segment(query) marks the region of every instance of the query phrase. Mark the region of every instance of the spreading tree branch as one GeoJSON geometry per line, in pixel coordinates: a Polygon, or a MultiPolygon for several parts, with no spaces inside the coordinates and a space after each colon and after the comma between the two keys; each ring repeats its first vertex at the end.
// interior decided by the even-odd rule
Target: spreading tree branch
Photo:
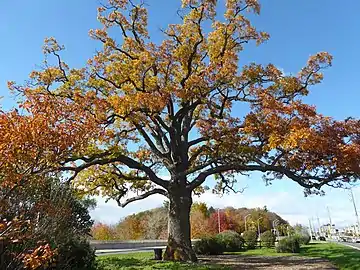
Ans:
{"type": "MultiPolygon", "coordinates": [[[[63,166],[58,169],[61,171],[73,171],[74,175],[68,179],[69,182],[75,179],[78,173],[92,166],[97,165],[104,165],[118,162],[123,164],[132,169],[136,169],[144,172],[148,176],[151,181],[160,186],[167,189],[168,182],[158,177],[153,170],[149,167],[145,165],[140,163],[133,159],[127,156],[121,154],[113,155],[110,157],[103,156],[100,160],[96,157],[102,154],[97,154],[99,155],[95,155],[95,158],[86,158],[87,162],[75,167],[71,166],[63,166]]],[[[84,160],[84,158],[78,158],[72,161],[80,160],[84,160]]]]}
{"type": "Polygon", "coordinates": [[[339,177],[339,174],[334,174],[330,175],[325,178],[312,176],[305,176],[307,177],[297,175],[297,173],[290,170],[284,167],[267,164],[263,163],[260,165],[246,165],[234,164],[220,165],[216,167],[211,168],[205,171],[200,173],[187,187],[188,189],[193,190],[204,182],[206,178],[212,175],[230,171],[239,172],[253,171],[268,172],[272,172],[279,173],[286,176],[290,179],[296,182],[301,186],[307,189],[319,189],[323,186],[335,180],[339,177]],[[317,182],[311,182],[311,180],[315,181],[317,182]]]}
{"type": "Polygon", "coordinates": [[[136,201],[144,199],[152,195],[159,194],[163,195],[163,196],[167,197],[167,191],[163,189],[154,189],[152,190],[147,192],[141,195],[131,198],[127,199],[124,203],[120,203],[122,202],[120,201],[123,195],[120,195],[116,200],[118,204],[120,207],[124,207],[133,202],[136,201]]]}

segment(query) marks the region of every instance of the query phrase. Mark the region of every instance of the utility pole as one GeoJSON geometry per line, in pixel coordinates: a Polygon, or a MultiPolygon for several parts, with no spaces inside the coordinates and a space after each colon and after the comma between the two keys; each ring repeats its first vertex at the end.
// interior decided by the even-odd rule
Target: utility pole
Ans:
{"type": "Polygon", "coordinates": [[[311,217],[311,221],[312,223],[315,236],[317,236],[318,233],[319,235],[319,228],[316,228],[314,217],[311,217]]]}
{"type": "Polygon", "coordinates": [[[221,231],[220,217],[220,208],[218,208],[218,226],[219,234],[221,231]]]}
{"type": "Polygon", "coordinates": [[[316,236],[316,227],[314,222],[314,218],[312,216],[310,219],[313,231],[315,236],[316,236]]]}
{"type": "Polygon", "coordinates": [[[328,215],[330,224],[331,227],[332,225],[332,223],[330,211],[329,207],[327,206],[328,215]]]}
{"type": "Polygon", "coordinates": [[[311,224],[311,219],[310,218],[308,219],[309,223],[309,228],[311,239],[314,234],[315,236],[315,233],[313,229],[312,222],[311,224]]]}
{"type": "Polygon", "coordinates": [[[279,236],[279,230],[275,228],[279,225],[279,220],[277,219],[275,220],[274,220],[272,224],[273,225],[274,233],[275,231],[278,238],[279,236]]]}
{"type": "Polygon", "coordinates": [[[329,225],[329,236],[331,236],[332,226],[332,222],[331,218],[330,211],[329,207],[327,206],[328,215],[330,224],[329,225]]]}
{"type": "Polygon", "coordinates": [[[260,224],[260,220],[264,218],[263,217],[259,217],[257,220],[258,234],[259,239],[261,239],[261,235],[260,224]]]}
{"type": "Polygon", "coordinates": [[[322,233],[320,221],[318,214],[317,215],[317,219],[319,230],[319,235],[321,236],[322,233]]]}
{"type": "Polygon", "coordinates": [[[359,234],[360,227],[360,223],[357,209],[354,195],[352,189],[353,188],[350,188],[350,192],[351,200],[353,204],[355,214],[357,225],[357,231],[359,234]]]}

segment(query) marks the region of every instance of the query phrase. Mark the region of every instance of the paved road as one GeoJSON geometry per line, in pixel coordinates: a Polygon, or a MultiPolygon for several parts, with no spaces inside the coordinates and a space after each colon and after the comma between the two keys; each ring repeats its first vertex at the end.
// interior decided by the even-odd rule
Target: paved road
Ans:
{"type": "Polygon", "coordinates": [[[130,249],[114,249],[96,250],[95,254],[96,253],[97,256],[111,255],[118,254],[139,253],[137,252],[151,252],[156,248],[160,248],[164,249],[166,248],[165,246],[161,247],[157,247],[159,246],[155,247],[146,247],[130,249]]]}
{"type": "Polygon", "coordinates": [[[349,246],[353,247],[360,250],[360,243],[356,243],[346,242],[339,242],[339,243],[349,246]]]}

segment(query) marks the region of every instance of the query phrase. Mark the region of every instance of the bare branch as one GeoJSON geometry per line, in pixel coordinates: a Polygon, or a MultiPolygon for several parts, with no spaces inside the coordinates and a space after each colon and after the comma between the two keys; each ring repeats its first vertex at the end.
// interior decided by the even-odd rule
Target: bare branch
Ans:
{"type": "MultiPolygon", "coordinates": [[[[70,166],[64,166],[59,168],[60,171],[73,171],[74,175],[67,181],[72,181],[76,176],[80,172],[92,166],[97,165],[104,165],[118,162],[123,164],[132,169],[137,169],[142,171],[148,176],[151,181],[160,186],[167,189],[168,182],[158,177],[155,173],[150,167],[146,166],[127,156],[121,154],[106,156],[105,154],[101,155],[102,154],[98,154],[94,156],[96,157],[87,158],[87,162],[83,164],[76,167],[70,166]],[[102,158],[97,158],[98,156],[102,156],[102,158]]],[[[84,158],[79,158],[72,161],[80,160],[84,160],[84,158]]]]}
{"type": "Polygon", "coordinates": [[[259,165],[254,165],[232,164],[222,165],[209,169],[206,171],[199,174],[197,178],[192,181],[187,187],[188,189],[192,190],[201,185],[206,179],[209,176],[220,173],[229,171],[240,172],[253,171],[268,172],[272,172],[279,173],[286,176],[296,182],[301,186],[307,189],[313,189],[311,188],[319,189],[323,186],[337,179],[341,175],[337,174],[330,175],[325,178],[313,176],[300,176],[295,172],[294,172],[289,169],[279,166],[269,165],[263,162],[259,165]],[[311,180],[316,181],[312,183],[311,180]]]}
{"type": "Polygon", "coordinates": [[[200,137],[198,138],[193,140],[188,143],[188,147],[189,147],[193,146],[202,142],[205,142],[209,139],[205,137],[200,137]]]}
{"type": "Polygon", "coordinates": [[[149,146],[153,153],[159,157],[161,159],[165,159],[168,161],[169,161],[165,154],[166,153],[163,153],[157,148],[155,144],[146,132],[141,125],[135,122],[133,124],[149,146]]]}
{"type": "Polygon", "coordinates": [[[136,201],[144,199],[152,195],[159,194],[163,195],[163,196],[167,197],[167,193],[166,190],[162,189],[154,189],[152,190],[147,192],[141,195],[128,199],[123,203],[120,201],[123,196],[122,193],[116,200],[117,202],[120,207],[124,207],[133,202],[136,201]]]}

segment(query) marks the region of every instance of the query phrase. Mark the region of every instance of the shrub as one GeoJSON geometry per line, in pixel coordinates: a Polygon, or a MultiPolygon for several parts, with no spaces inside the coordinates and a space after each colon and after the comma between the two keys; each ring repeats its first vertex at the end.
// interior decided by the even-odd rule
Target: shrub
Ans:
{"type": "Polygon", "coordinates": [[[198,241],[194,244],[194,252],[200,255],[218,255],[223,253],[224,249],[223,250],[223,246],[218,239],[215,237],[206,237],[208,238],[204,238],[198,241]]]}
{"type": "Polygon", "coordinates": [[[300,245],[308,245],[311,239],[310,235],[306,234],[296,234],[294,237],[298,239],[300,245]]]}
{"type": "Polygon", "coordinates": [[[291,237],[286,237],[280,240],[277,245],[276,247],[276,251],[279,253],[299,253],[300,251],[300,244],[298,238],[293,236],[289,236],[291,237]]]}
{"type": "Polygon", "coordinates": [[[248,249],[254,249],[256,247],[257,243],[257,233],[254,231],[245,231],[243,234],[243,238],[245,241],[246,245],[248,249]]]}
{"type": "Polygon", "coordinates": [[[225,251],[229,251],[229,252],[233,251],[237,251],[241,250],[244,246],[244,240],[237,232],[233,231],[223,231],[216,236],[217,241],[221,244],[222,244],[224,252],[225,251]]]}
{"type": "Polygon", "coordinates": [[[265,232],[261,234],[261,241],[264,246],[269,248],[274,246],[276,237],[275,236],[271,231],[265,231],[265,232]]]}
{"type": "MultiPolygon", "coordinates": [[[[0,259],[1,269],[16,269],[25,269],[30,264],[34,265],[41,264],[52,264],[53,259],[56,265],[52,266],[51,269],[67,270],[92,269],[95,262],[95,256],[93,251],[84,239],[89,233],[93,222],[88,210],[95,206],[95,200],[85,198],[80,200],[75,191],[69,186],[54,176],[48,175],[39,175],[33,180],[40,181],[23,189],[15,189],[7,198],[1,199],[0,208],[0,223],[4,223],[3,219],[12,220],[10,230],[7,229],[1,233],[5,243],[13,239],[21,240],[18,243],[9,245],[5,244],[4,255],[0,259]],[[16,221],[17,216],[21,217],[20,221],[16,221]],[[43,245],[44,249],[37,250],[43,245]]],[[[45,266],[37,269],[47,269],[45,266]]],[[[1,190],[0,195],[6,191],[1,190]]]]}
{"type": "Polygon", "coordinates": [[[73,238],[62,244],[58,248],[58,256],[56,265],[56,269],[67,270],[89,270],[96,269],[96,261],[95,250],[91,247],[89,243],[86,239],[77,238],[73,238]]]}

